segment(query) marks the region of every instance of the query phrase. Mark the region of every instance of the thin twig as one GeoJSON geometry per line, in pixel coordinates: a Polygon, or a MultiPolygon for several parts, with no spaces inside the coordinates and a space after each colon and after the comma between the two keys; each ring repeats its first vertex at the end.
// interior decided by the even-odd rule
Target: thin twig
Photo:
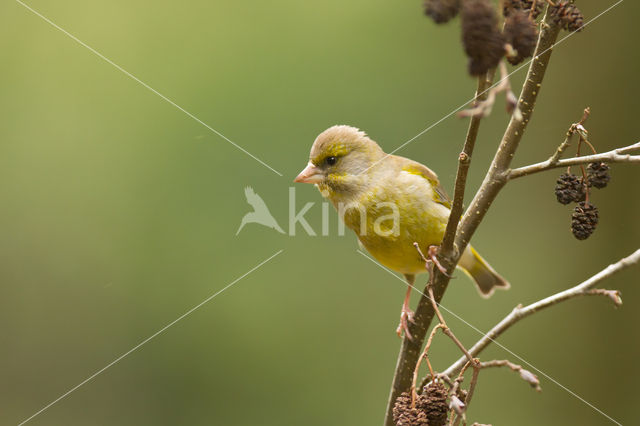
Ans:
{"type": "Polygon", "coordinates": [[[454,342],[467,358],[467,360],[473,364],[475,360],[461,342],[454,334],[451,330],[447,325],[435,301],[435,297],[433,293],[433,290],[431,285],[428,286],[429,297],[432,302],[434,311],[435,311],[438,318],[441,326],[441,330],[454,342]]]}
{"type": "Polygon", "coordinates": [[[640,155],[630,155],[629,153],[640,149],[640,142],[624,147],[615,149],[610,151],[598,154],[570,158],[559,160],[553,162],[551,158],[548,160],[538,163],[514,169],[508,172],[507,179],[511,180],[536,173],[562,167],[566,167],[586,164],[594,162],[621,163],[640,163],[640,155]]]}
{"type": "Polygon", "coordinates": [[[488,90],[488,93],[485,100],[476,103],[474,107],[472,108],[460,111],[457,115],[460,117],[487,117],[491,112],[497,96],[500,92],[506,92],[507,108],[507,112],[510,114],[514,114],[514,117],[521,120],[522,116],[517,106],[517,99],[512,91],[508,73],[505,61],[503,60],[499,63],[500,75],[500,79],[497,85],[488,90]]]}
{"type": "MultiPolygon", "coordinates": [[[[500,322],[489,331],[478,341],[469,350],[470,355],[475,357],[491,343],[512,326],[522,319],[531,315],[541,310],[576,297],[588,295],[603,295],[611,298],[618,306],[621,302],[619,293],[611,294],[611,290],[606,291],[593,292],[592,289],[602,281],[622,270],[640,263],[640,248],[630,255],[607,267],[583,282],[571,288],[555,294],[524,307],[518,306],[500,322]]],[[[462,368],[468,360],[466,355],[459,359],[442,373],[450,377],[462,368]]]]}
{"type": "Polygon", "coordinates": [[[461,370],[449,391],[450,395],[450,403],[449,426],[457,426],[463,417],[467,406],[465,402],[460,400],[458,396],[460,388],[460,386],[464,379],[464,375],[468,367],[472,365],[471,361],[468,361],[461,370]]]}
{"type": "Polygon", "coordinates": [[[479,364],[473,366],[473,371],[471,381],[465,398],[463,402],[465,411],[461,415],[457,415],[452,409],[451,418],[452,422],[451,422],[453,426],[457,426],[462,420],[464,425],[466,424],[466,420],[465,415],[476,387],[480,370],[479,364]],[[455,416],[455,422],[454,419],[454,414],[455,416]]]}
{"type": "Polygon", "coordinates": [[[536,11],[537,7],[537,0],[533,0],[532,3],[529,13],[529,17],[530,19],[534,19],[534,12],[536,11]]]}
{"type": "MultiPolygon", "coordinates": [[[[447,324],[438,306],[438,302],[436,302],[433,290],[434,269],[434,264],[435,260],[427,259],[421,250],[418,243],[414,241],[414,246],[424,262],[429,274],[429,284],[427,285],[428,297],[432,304],[432,307],[439,321],[439,327],[460,349],[467,357],[470,363],[475,364],[476,362],[461,342],[450,329],[447,324]]],[[[438,328],[436,327],[434,331],[438,328]]]]}
{"type": "MultiPolygon", "coordinates": [[[[458,224],[464,210],[464,198],[467,178],[475,144],[477,138],[482,117],[480,116],[473,116],[470,120],[463,149],[460,154],[458,160],[458,165],[451,211],[441,246],[442,252],[448,253],[453,251],[453,245],[458,224]]],[[[479,76],[476,92],[476,98],[474,102],[476,106],[486,100],[487,96],[487,89],[491,84],[494,78],[495,68],[485,75],[479,76]]]]}
{"type": "Polygon", "coordinates": [[[474,378],[477,382],[478,363],[477,360],[468,360],[459,373],[453,385],[450,389],[451,399],[450,419],[449,426],[457,426],[461,420],[464,420],[464,411],[466,411],[468,398],[468,392],[464,401],[455,401],[454,397],[459,398],[457,397],[460,386],[464,380],[464,374],[469,367],[473,367],[473,373],[472,378],[473,386],[475,387],[474,378]],[[453,406],[457,404],[457,411],[453,406]]]}
{"type": "MultiPolygon", "coordinates": [[[[513,371],[519,373],[520,378],[527,382],[533,388],[540,393],[541,390],[540,383],[537,376],[519,365],[507,360],[496,360],[480,362],[476,358],[475,362],[467,361],[462,368],[454,384],[451,388],[451,393],[456,394],[464,378],[465,371],[471,366],[473,370],[471,381],[464,402],[464,410],[465,412],[471,401],[477,384],[480,371],[487,368],[502,367],[507,367],[513,371]]],[[[464,411],[462,416],[451,409],[450,425],[457,426],[461,420],[464,420],[464,411]]]]}
{"type": "Polygon", "coordinates": [[[571,140],[573,136],[576,132],[581,132],[581,134],[587,130],[582,126],[590,114],[590,108],[588,107],[584,109],[582,119],[577,123],[573,123],[569,128],[565,136],[565,140],[560,144],[554,153],[549,159],[550,164],[556,164],[566,149],[570,144],[571,140]]]}
{"type": "Polygon", "coordinates": [[[620,307],[622,305],[622,301],[621,294],[619,290],[599,289],[593,289],[586,291],[584,295],[604,296],[609,297],[616,307],[620,307]]]}
{"type": "Polygon", "coordinates": [[[519,373],[520,377],[530,385],[534,389],[539,392],[541,391],[540,383],[536,375],[525,369],[521,366],[513,363],[507,360],[491,360],[493,361],[482,362],[478,364],[477,370],[488,368],[497,367],[508,367],[513,371],[519,373]]]}
{"type": "Polygon", "coordinates": [[[474,366],[474,368],[471,380],[465,401],[465,405],[468,407],[470,403],[473,396],[478,379],[478,375],[482,364],[478,364],[474,366]]]}
{"type": "MultiPolygon", "coordinates": [[[[451,388],[452,395],[451,400],[452,408],[450,416],[450,425],[457,426],[461,420],[466,424],[465,415],[465,411],[477,382],[479,370],[479,361],[471,356],[468,351],[462,343],[455,335],[448,326],[440,310],[433,291],[433,281],[437,258],[427,259],[422,252],[418,243],[414,241],[414,245],[419,255],[425,263],[425,265],[429,273],[429,282],[427,289],[433,309],[439,321],[438,326],[434,327],[423,353],[423,357],[426,358],[434,335],[440,329],[455,343],[467,358],[467,362],[460,372],[454,384],[451,388]],[[470,365],[474,370],[469,392],[464,402],[460,401],[456,401],[456,394],[459,387],[464,378],[465,371],[470,365]],[[457,405],[457,409],[453,409],[453,405],[457,405]]],[[[419,359],[414,373],[412,385],[412,408],[416,397],[415,386],[417,379],[418,367],[422,358],[419,359]]],[[[432,381],[434,377],[433,371],[429,363],[432,381]]]]}
{"type": "Polygon", "coordinates": [[[435,374],[428,358],[428,353],[432,343],[434,337],[437,332],[443,325],[439,324],[435,327],[434,327],[426,343],[425,348],[418,361],[414,370],[412,383],[411,390],[411,408],[415,407],[415,401],[417,396],[416,391],[416,384],[420,366],[423,359],[426,361],[429,370],[431,381],[435,380],[435,374]]]}
{"type": "Polygon", "coordinates": [[[532,115],[536,101],[541,89],[541,85],[560,29],[554,22],[548,11],[545,16],[539,38],[518,103],[522,116],[521,121],[512,115],[508,126],[503,136],[497,151],[481,186],[464,215],[458,228],[455,244],[460,252],[464,250],[493,202],[507,181],[506,176],[513,158],[532,115]]]}

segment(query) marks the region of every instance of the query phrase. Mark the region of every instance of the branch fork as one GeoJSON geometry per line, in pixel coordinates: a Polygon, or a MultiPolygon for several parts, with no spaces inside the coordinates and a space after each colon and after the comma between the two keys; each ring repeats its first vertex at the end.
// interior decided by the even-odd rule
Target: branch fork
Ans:
{"type": "Polygon", "coordinates": [[[436,261],[435,256],[426,257],[421,250],[418,243],[414,241],[414,246],[422,259],[429,274],[429,283],[427,284],[428,298],[439,322],[432,330],[427,340],[425,347],[417,361],[413,374],[411,388],[411,407],[415,409],[415,402],[417,398],[416,386],[421,362],[425,360],[429,370],[429,374],[423,381],[421,387],[425,386],[428,381],[434,381],[440,378],[450,384],[450,425],[457,425],[462,419],[466,424],[466,410],[471,401],[477,382],[480,369],[492,367],[505,366],[520,373],[521,378],[529,383],[539,391],[541,390],[537,376],[518,365],[506,360],[495,360],[482,363],[471,354],[448,326],[440,310],[433,291],[433,283],[436,261]],[[466,362],[458,374],[457,378],[452,383],[447,374],[436,374],[429,360],[429,351],[436,333],[440,330],[452,340],[464,355],[466,362]],[[474,369],[468,391],[461,391],[461,384],[464,380],[464,374],[469,367],[474,369]]]}
{"type": "Polygon", "coordinates": [[[486,117],[490,115],[497,96],[500,92],[505,92],[506,104],[507,113],[513,115],[516,120],[522,121],[522,114],[518,106],[518,100],[512,90],[506,65],[504,59],[499,63],[500,79],[496,85],[488,89],[488,94],[485,99],[478,103],[472,108],[460,111],[457,115],[462,118],[467,117],[486,117]]]}
{"type": "MultiPolygon", "coordinates": [[[[512,169],[511,164],[523,135],[531,118],[560,28],[548,12],[543,19],[536,48],[516,106],[519,113],[513,113],[484,179],[466,211],[463,206],[468,173],[481,120],[491,109],[497,92],[490,89],[495,69],[479,77],[474,106],[461,115],[471,117],[463,149],[459,156],[450,216],[437,257],[441,267],[434,268],[431,260],[423,259],[429,272],[429,281],[415,311],[414,322],[409,326],[413,339],[403,338],[391,390],[385,420],[385,426],[394,426],[392,411],[396,400],[401,393],[410,390],[414,402],[420,366],[424,359],[430,372],[423,382],[442,380],[454,390],[457,401],[450,407],[456,414],[451,416],[451,425],[464,420],[464,411],[472,397],[480,369],[495,367],[505,367],[519,373],[521,378],[537,388],[539,384],[534,374],[507,360],[496,360],[483,363],[476,358],[482,350],[518,321],[538,311],[575,297],[598,295],[608,297],[617,307],[622,303],[618,290],[596,289],[597,284],[615,273],[640,261],[640,250],[608,267],[579,285],[526,306],[519,305],[470,348],[466,349],[447,325],[438,307],[447,287],[456,264],[501,189],[512,179],[555,168],[596,162],[619,163],[640,163],[640,155],[631,155],[640,148],[640,142],[604,153],[565,159],[560,158],[570,144],[570,138],[577,134],[588,146],[588,134],[583,124],[589,115],[587,109],[580,121],[571,126],[564,141],[547,161],[528,166],[512,169]],[[437,374],[430,362],[429,353],[435,336],[440,329],[459,347],[463,355],[443,372],[437,374]],[[459,390],[465,373],[470,367],[473,372],[467,395],[459,390]],[[438,324],[430,331],[424,351],[422,346],[434,318],[438,318],[438,324]]],[[[504,78],[504,68],[502,63],[499,70],[504,79],[497,85],[503,91],[510,89],[504,78]]]]}

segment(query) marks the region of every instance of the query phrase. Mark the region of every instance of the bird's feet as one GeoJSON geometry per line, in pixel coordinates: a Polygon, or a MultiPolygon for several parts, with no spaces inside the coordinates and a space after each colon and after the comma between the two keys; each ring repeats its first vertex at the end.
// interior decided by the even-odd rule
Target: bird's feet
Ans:
{"type": "Polygon", "coordinates": [[[403,305],[400,318],[400,323],[397,328],[396,332],[400,338],[404,332],[406,337],[410,340],[412,340],[412,336],[409,331],[409,322],[414,323],[413,319],[414,313],[408,306],[403,305]]]}
{"type": "Polygon", "coordinates": [[[438,252],[440,247],[437,245],[430,245],[427,250],[427,262],[431,262],[438,268],[441,273],[448,277],[450,277],[449,276],[446,269],[439,261],[437,257],[438,252]]]}
{"type": "Polygon", "coordinates": [[[439,261],[437,257],[438,251],[439,253],[440,246],[436,245],[429,245],[427,251],[426,257],[423,252],[422,252],[418,243],[414,242],[413,244],[417,251],[420,257],[425,263],[425,267],[431,276],[433,269],[434,264],[441,273],[448,277],[449,277],[446,269],[439,261]]]}

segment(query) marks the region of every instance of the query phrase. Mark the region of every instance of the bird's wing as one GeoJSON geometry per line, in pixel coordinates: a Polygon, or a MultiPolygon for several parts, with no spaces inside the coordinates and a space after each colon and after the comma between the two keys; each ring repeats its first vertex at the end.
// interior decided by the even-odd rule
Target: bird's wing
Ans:
{"type": "Polygon", "coordinates": [[[435,172],[434,172],[426,166],[418,162],[399,156],[394,156],[401,166],[401,170],[420,176],[427,180],[431,185],[434,191],[435,201],[438,203],[443,205],[448,208],[451,208],[451,200],[441,185],[435,172]]]}
{"type": "Polygon", "coordinates": [[[245,194],[247,201],[254,209],[256,211],[263,210],[261,211],[268,210],[262,198],[256,193],[254,191],[251,187],[245,187],[245,194]]]}

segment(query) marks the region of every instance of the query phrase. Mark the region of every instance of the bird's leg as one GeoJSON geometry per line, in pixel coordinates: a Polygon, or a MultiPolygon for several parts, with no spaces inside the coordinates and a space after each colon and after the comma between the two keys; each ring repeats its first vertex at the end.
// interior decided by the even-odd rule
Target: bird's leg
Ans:
{"type": "Polygon", "coordinates": [[[410,308],[410,299],[411,291],[413,288],[413,283],[415,279],[415,275],[405,275],[408,285],[407,291],[405,297],[402,307],[401,314],[400,323],[396,331],[399,337],[402,337],[403,332],[409,340],[412,340],[412,336],[409,331],[409,322],[413,322],[413,318],[414,312],[410,308]]]}

